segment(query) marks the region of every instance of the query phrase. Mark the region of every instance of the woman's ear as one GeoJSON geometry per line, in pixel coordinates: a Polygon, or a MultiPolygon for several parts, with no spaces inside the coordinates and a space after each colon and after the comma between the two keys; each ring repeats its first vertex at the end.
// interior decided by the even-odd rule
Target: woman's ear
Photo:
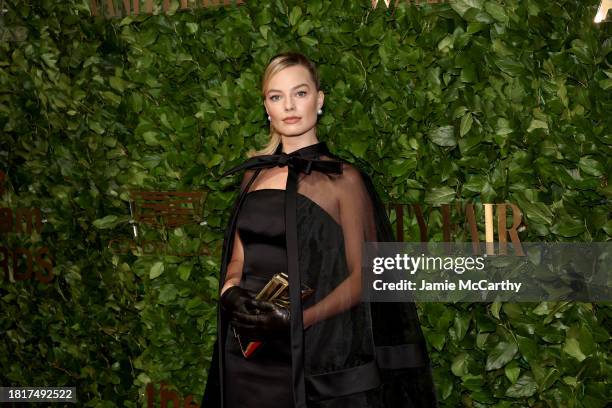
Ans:
{"type": "Polygon", "coordinates": [[[324,95],[323,91],[318,91],[317,102],[317,109],[322,109],[324,102],[324,95]]]}
{"type": "Polygon", "coordinates": [[[264,102],[264,109],[266,117],[269,117],[270,116],[269,111],[267,107],[267,105],[265,101],[264,102]]]}

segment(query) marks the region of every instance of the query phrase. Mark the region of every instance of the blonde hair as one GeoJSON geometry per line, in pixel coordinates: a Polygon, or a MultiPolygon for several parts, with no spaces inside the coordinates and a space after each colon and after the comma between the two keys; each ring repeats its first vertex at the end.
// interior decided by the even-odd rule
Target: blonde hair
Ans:
{"type": "MultiPolygon", "coordinates": [[[[265,94],[270,80],[275,74],[288,67],[299,65],[304,66],[309,72],[318,92],[320,89],[320,79],[316,67],[312,61],[303,54],[296,52],[285,52],[277,55],[271,58],[263,74],[261,88],[262,97],[265,98],[265,94]]],[[[281,142],[281,136],[270,123],[270,134],[268,143],[261,150],[251,150],[246,154],[249,157],[260,155],[274,154],[276,150],[281,142]]]]}

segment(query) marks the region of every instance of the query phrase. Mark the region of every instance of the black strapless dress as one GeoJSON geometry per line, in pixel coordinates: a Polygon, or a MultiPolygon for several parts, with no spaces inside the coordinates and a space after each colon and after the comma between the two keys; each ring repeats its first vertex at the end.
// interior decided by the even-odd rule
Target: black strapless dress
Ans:
{"type": "MultiPolygon", "coordinates": [[[[291,385],[291,363],[290,338],[267,341],[249,360],[243,357],[238,343],[230,326],[225,347],[226,356],[225,363],[225,398],[227,408],[291,408],[293,404],[291,385]]],[[[237,229],[244,248],[244,262],[241,286],[255,294],[261,290],[274,274],[287,271],[284,211],[284,189],[262,189],[248,192],[237,219],[237,229]]]]}

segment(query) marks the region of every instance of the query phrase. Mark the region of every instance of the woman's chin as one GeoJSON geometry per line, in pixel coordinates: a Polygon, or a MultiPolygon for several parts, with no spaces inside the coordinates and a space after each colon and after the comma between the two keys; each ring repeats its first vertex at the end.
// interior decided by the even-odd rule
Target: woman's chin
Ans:
{"type": "Polygon", "coordinates": [[[312,127],[299,126],[283,126],[281,129],[277,129],[281,134],[287,137],[295,137],[300,136],[304,134],[309,131],[312,127]]]}

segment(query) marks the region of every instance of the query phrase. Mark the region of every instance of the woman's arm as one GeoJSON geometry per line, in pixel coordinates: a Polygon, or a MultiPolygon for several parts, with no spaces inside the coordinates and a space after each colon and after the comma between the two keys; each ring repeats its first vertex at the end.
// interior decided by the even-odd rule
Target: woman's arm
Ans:
{"type": "Polygon", "coordinates": [[[347,278],[322,300],[314,305],[303,311],[303,322],[304,330],[318,322],[349,309],[359,303],[361,292],[361,275],[356,273],[351,273],[349,277],[347,278]],[[352,293],[348,298],[346,295],[347,293],[352,293]]]}
{"type": "Polygon", "coordinates": [[[232,256],[227,268],[226,278],[220,294],[221,296],[230,286],[238,286],[241,280],[244,260],[244,252],[242,243],[239,235],[236,229],[234,236],[233,248],[232,252],[232,256]]]}
{"type": "MultiPolygon", "coordinates": [[[[220,297],[230,286],[239,286],[241,280],[244,260],[244,252],[243,247],[237,228],[235,229],[233,242],[232,255],[227,267],[225,281],[220,293],[220,297]]],[[[248,181],[253,177],[253,170],[247,170],[243,176],[241,182],[240,191],[242,192],[247,186],[248,181]]]]}
{"type": "Polygon", "coordinates": [[[362,280],[361,272],[362,250],[364,242],[376,240],[376,230],[374,222],[373,206],[368,192],[358,170],[351,166],[347,166],[343,172],[342,179],[336,186],[338,199],[339,219],[343,232],[345,255],[348,276],[324,298],[312,306],[303,311],[303,323],[305,329],[318,322],[345,311],[361,302],[362,280]]]}

